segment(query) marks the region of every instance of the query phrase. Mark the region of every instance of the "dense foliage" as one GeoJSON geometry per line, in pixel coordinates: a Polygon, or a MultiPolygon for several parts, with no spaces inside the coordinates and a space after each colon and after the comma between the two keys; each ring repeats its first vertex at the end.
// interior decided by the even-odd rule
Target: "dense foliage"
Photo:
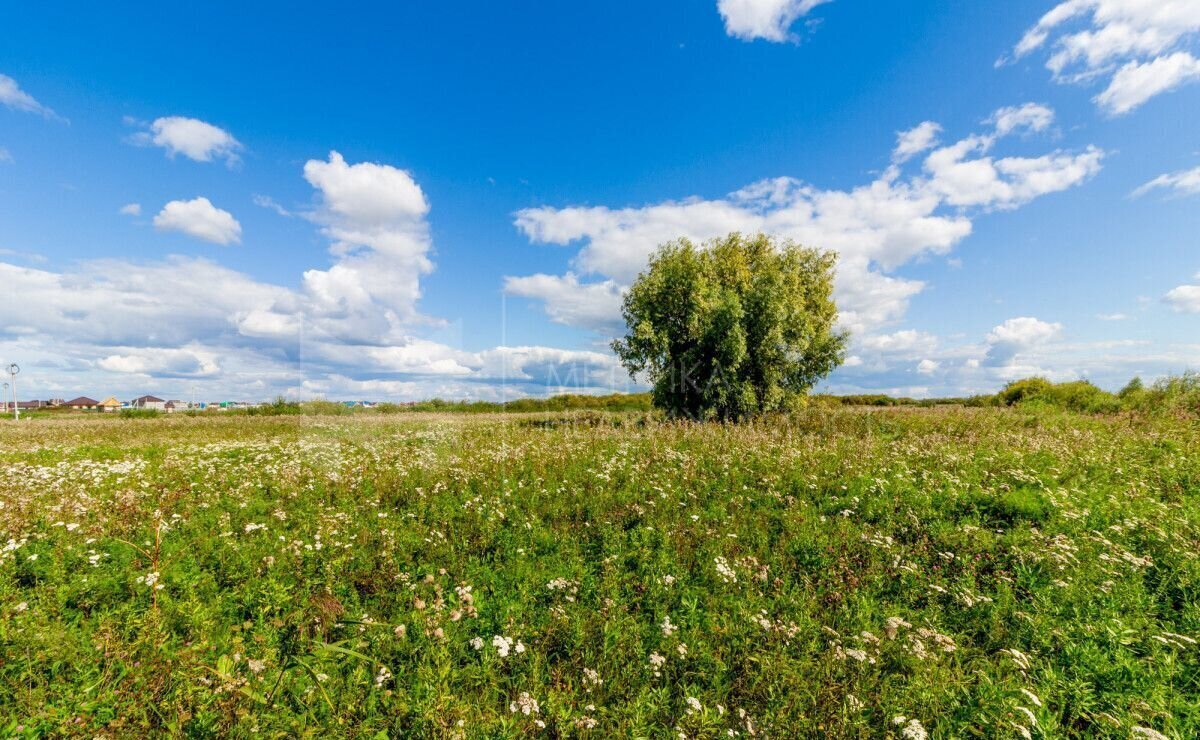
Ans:
{"type": "Polygon", "coordinates": [[[790,408],[841,362],[846,337],[835,329],[837,310],[832,297],[835,256],[762,235],[746,237],[736,233],[698,247],[685,239],[661,246],[626,295],[622,310],[629,333],[612,347],[631,374],[643,374],[652,382],[654,403],[671,416],[698,419],[742,420],[762,413],[790,408]]]}
{"type": "Polygon", "coordinates": [[[871,409],[815,406],[791,417],[738,426],[657,423],[644,414],[479,415],[171,416],[134,421],[99,415],[0,424],[0,721],[4,736],[93,736],[614,737],[1112,737],[1200,736],[1200,498],[1200,430],[1191,418],[1168,415],[1085,415],[1015,408],[871,409]]]}
{"type": "Polygon", "coordinates": [[[1165,413],[1200,414],[1200,376],[1195,373],[1185,373],[1180,375],[1161,378],[1148,387],[1138,378],[1134,378],[1117,395],[1107,392],[1087,381],[1071,381],[1056,384],[1039,377],[1024,379],[1010,383],[990,400],[997,405],[1052,408],[1088,413],[1114,413],[1122,411],[1165,413]]]}

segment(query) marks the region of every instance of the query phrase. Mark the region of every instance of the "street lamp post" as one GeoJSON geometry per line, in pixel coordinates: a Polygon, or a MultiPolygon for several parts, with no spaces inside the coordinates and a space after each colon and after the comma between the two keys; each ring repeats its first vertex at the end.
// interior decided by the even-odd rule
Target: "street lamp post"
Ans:
{"type": "Polygon", "coordinates": [[[14,420],[19,421],[19,406],[16,383],[16,377],[20,370],[19,366],[14,362],[7,367],[7,371],[11,377],[13,404],[14,420]]]}
{"type": "Polygon", "coordinates": [[[3,397],[0,401],[0,415],[7,414],[9,383],[4,381],[2,385],[3,389],[3,397]]]}

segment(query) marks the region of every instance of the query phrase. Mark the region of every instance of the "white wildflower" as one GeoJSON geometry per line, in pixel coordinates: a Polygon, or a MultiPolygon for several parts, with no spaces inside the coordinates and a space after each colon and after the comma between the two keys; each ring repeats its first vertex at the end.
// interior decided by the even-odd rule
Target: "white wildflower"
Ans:
{"type": "Polygon", "coordinates": [[[660,625],[662,633],[664,637],[670,637],[673,633],[677,631],[678,627],[671,622],[669,615],[665,616],[660,625]]]}
{"type": "Polygon", "coordinates": [[[505,658],[509,655],[513,645],[513,639],[499,635],[495,635],[492,640],[492,645],[497,648],[497,652],[501,658],[505,658]]]}
{"type": "Polygon", "coordinates": [[[652,652],[649,657],[649,665],[651,668],[655,677],[659,677],[661,674],[661,668],[666,664],[666,658],[656,652],[652,652]]]}
{"type": "Polygon", "coordinates": [[[885,633],[888,639],[895,639],[901,628],[911,628],[912,625],[900,617],[890,617],[886,620],[885,629],[885,633]]]}
{"type": "Polygon", "coordinates": [[[724,582],[729,583],[737,582],[737,574],[729,564],[727,560],[723,557],[716,557],[714,560],[717,572],[724,582]]]}
{"type": "Polygon", "coordinates": [[[376,688],[381,688],[392,676],[391,672],[385,667],[381,667],[375,677],[375,681],[374,681],[376,688]]]}
{"type": "Polygon", "coordinates": [[[540,710],[538,702],[530,696],[528,692],[521,692],[517,699],[511,702],[509,708],[511,713],[520,713],[524,715],[538,714],[540,710]]]}
{"type": "Polygon", "coordinates": [[[927,740],[928,735],[926,730],[918,719],[910,719],[903,727],[901,731],[901,737],[905,740],[927,740]]]}

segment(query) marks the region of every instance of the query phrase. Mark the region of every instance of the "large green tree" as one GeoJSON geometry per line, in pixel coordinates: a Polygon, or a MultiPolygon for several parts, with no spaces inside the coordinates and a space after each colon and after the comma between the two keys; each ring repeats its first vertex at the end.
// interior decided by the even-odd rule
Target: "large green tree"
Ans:
{"type": "Polygon", "coordinates": [[[799,404],[813,385],[841,363],[847,336],[836,329],[837,309],[832,297],[835,255],[762,235],[747,237],[736,233],[698,246],[684,238],[661,246],[624,298],[623,314],[629,332],[612,346],[627,370],[650,379],[655,405],[674,417],[731,421],[792,407],[799,404]]]}

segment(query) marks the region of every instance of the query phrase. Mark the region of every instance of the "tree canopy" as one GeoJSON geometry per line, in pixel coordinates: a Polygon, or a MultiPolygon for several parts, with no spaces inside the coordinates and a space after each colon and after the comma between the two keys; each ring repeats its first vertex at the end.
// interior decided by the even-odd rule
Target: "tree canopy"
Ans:
{"type": "Polygon", "coordinates": [[[660,246],[627,294],[622,308],[628,334],[611,345],[628,371],[647,377],[652,384],[654,404],[674,417],[735,421],[799,404],[810,389],[843,361],[846,335],[836,329],[837,309],[832,296],[835,255],[762,235],[746,237],[736,233],[697,246],[685,238],[660,246]]]}

